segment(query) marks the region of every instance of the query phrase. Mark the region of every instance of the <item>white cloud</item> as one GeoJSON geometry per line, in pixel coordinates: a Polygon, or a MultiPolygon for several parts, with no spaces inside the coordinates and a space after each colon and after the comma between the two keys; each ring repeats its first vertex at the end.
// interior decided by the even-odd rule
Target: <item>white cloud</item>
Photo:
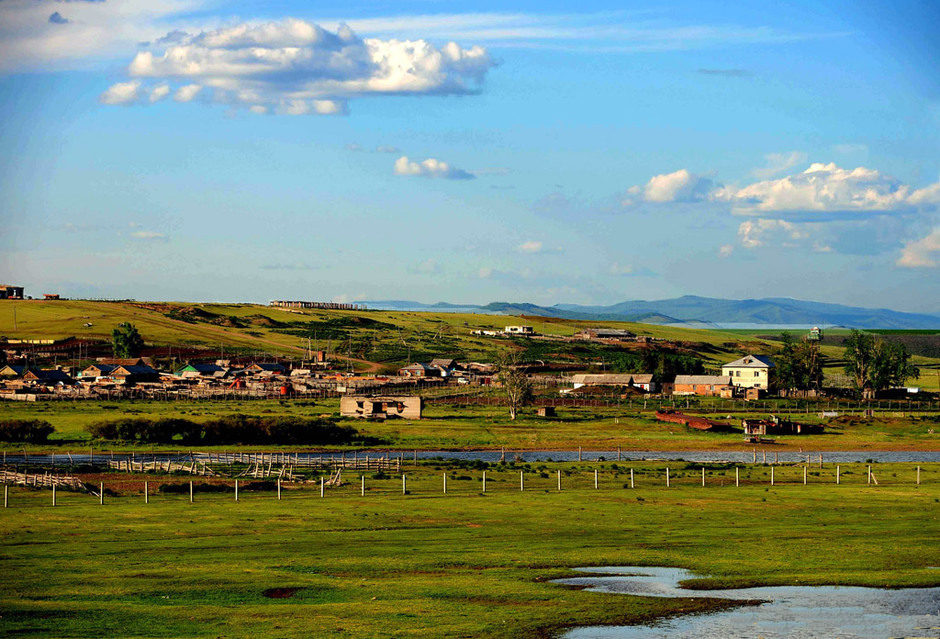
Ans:
{"type": "Polygon", "coordinates": [[[164,84],[154,87],[150,92],[149,99],[150,103],[154,103],[159,101],[163,99],[170,93],[170,89],[169,85],[164,84]]]}
{"type": "Polygon", "coordinates": [[[473,179],[474,177],[472,173],[451,166],[445,162],[433,158],[429,158],[420,162],[412,161],[406,156],[402,156],[396,160],[394,167],[394,174],[402,176],[409,176],[442,178],[447,179],[473,179]]]}
{"type": "Polygon", "coordinates": [[[118,105],[122,105],[131,104],[137,101],[140,97],[139,93],[141,82],[136,80],[128,82],[114,84],[100,95],[99,99],[103,104],[118,105]]]}
{"type": "Polygon", "coordinates": [[[776,153],[768,154],[764,156],[767,163],[765,167],[752,170],[752,175],[760,179],[766,179],[778,174],[786,171],[800,164],[805,163],[807,157],[805,153],[796,151],[786,153],[776,153]]]}
{"type": "Polygon", "coordinates": [[[936,267],[940,264],[940,227],[936,227],[928,235],[918,240],[909,242],[903,247],[901,254],[895,264],[900,267],[913,268],[936,267]]]}
{"type": "Polygon", "coordinates": [[[150,231],[136,231],[129,234],[133,238],[142,240],[159,241],[164,241],[169,238],[166,234],[150,231]]]}
{"type": "Polygon", "coordinates": [[[685,50],[740,44],[783,43],[846,34],[842,33],[795,33],[759,26],[687,24],[669,24],[662,21],[637,20],[634,13],[623,11],[561,14],[485,13],[442,14],[369,18],[348,21],[350,26],[360,32],[395,37],[418,31],[428,37],[439,39],[470,40],[498,43],[504,47],[511,46],[620,53],[685,50]]]}
{"type": "Polygon", "coordinates": [[[375,151],[381,153],[388,153],[392,154],[401,152],[399,148],[395,146],[380,145],[376,147],[375,151]]]}
{"type": "Polygon", "coordinates": [[[197,84],[188,84],[179,87],[174,95],[174,99],[175,101],[184,103],[192,101],[201,90],[201,86],[197,84]]]}
{"type": "MultiPolygon", "coordinates": [[[[686,202],[699,201],[706,198],[712,186],[711,180],[693,174],[684,168],[673,173],[657,175],[652,178],[643,189],[643,196],[646,201],[653,202],[686,202]]],[[[627,191],[632,194],[638,192],[635,186],[627,191]]]]}
{"type": "Polygon", "coordinates": [[[624,275],[634,275],[634,269],[632,265],[621,265],[616,262],[611,265],[610,270],[610,274],[619,276],[624,275]]]}
{"type": "Polygon", "coordinates": [[[783,220],[760,218],[762,219],[750,220],[741,223],[738,229],[738,235],[741,245],[746,248],[756,248],[762,246],[768,241],[770,236],[783,235],[790,241],[798,241],[808,238],[809,234],[799,225],[783,220]]]}
{"type": "Polygon", "coordinates": [[[542,251],[543,245],[542,241],[533,240],[529,240],[517,246],[517,251],[524,253],[538,253],[542,251]]]}
{"type": "MultiPolygon", "coordinates": [[[[305,115],[313,113],[323,115],[338,115],[347,113],[346,103],[342,101],[324,100],[290,100],[282,102],[277,110],[278,113],[289,115],[305,115]]],[[[261,105],[250,105],[253,106],[263,106],[261,105]]]]}
{"type": "Polygon", "coordinates": [[[764,180],[739,189],[722,189],[714,195],[718,199],[726,199],[734,205],[734,214],[771,216],[802,215],[817,219],[824,218],[823,214],[844,214],[887,213],[940,202],[940,184],[931,185],[924,189],[916,190],[875,170],[859,167],[852,170],[843,169],[834,164],[815,163],[803,172],[775,180],[764,180]]]}
{"type": "MultiPolygon", "coordinates": [[[[477,13],[389,16],[349,21],[355,31],[388,41],[406,41],[416,33],[430,40],[493,43],[503,47],[549,48],[598,52],[603,54],[703,49],[724,46],[783,43],[844,35],[840,33],[799,33],[759,26],[755,27],[731,24],[673,23],[637,19],[635,13],[624,11],[568,14],[477,13]]],[[[111,56],[124,56],[143,41],[164,45],[185,44],[190,33],[219,27],[219,18],[204,18],[207,0],[110,0],[99,2],[68,2],[68,25],[49,23],[50,2],[33,0],[0,0],[0,72],[82,67],[111,56]]],[[[257,43],[268,48],[279,43],[262,24],[227,26],[226,30],[239,30],[227,40],[233,43],[245,43],[244,31],[261,28],[257,43]]],[[[343,27],[342,23],[323,23],[334,32],[343,27]]],[[[295,37],[311,33],[302,27],[294,30],[295,37]]]]}
{"type": "Polygon", "coordinates": [[[51,2],[32,0],[1,0],[0,5],[0,73],[86,68],[104,58],[126,55],[137,48],[138,43],[155,39],[167,32],[167,25],[175,23],[203,4],[205,0],[110,0],[99,2],[68,2],[67,13],[62,19],[50,19],[59,12],[50,14],[51,2]]]}
{"type": "Polygon", "coordinates": [[[138,51],[127,70],[132,77],[194,82],[211,90],[214,100],[235,106],[266,106],[278,113],[290,115],[318,114],[331,115],[346,114],[348,99],[379,95],[447,95],[475,93],[481,89],[487,71],[496,65],[484,47],[463,48],[452,41],[439,47],[424,40],[363,39],[342,23],[333,32],[305,20],[288,18],[277,22],[258,24],[244,23],[192,35],[174,30],[150,49],[138,51]]]}
{"type": "Polygon", "coordinates": [[[719,256],[723,258],[729,257],[733,254],[734,250],[734,246],[730,244],[725,244],[720,247],[719,252],[719,256]]]}

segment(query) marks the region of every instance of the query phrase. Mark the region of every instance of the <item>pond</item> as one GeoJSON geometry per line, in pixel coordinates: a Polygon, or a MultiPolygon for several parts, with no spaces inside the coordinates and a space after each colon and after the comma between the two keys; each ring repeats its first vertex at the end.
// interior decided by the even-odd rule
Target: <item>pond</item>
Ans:
{"type": "Polygon", "coordinates": [[[703,597],[739,600],[760,600],[766,602],[755,606],[749,605],[716,614],[687,616],[664,620],[652,626],[584,627],[571,630],[562,635],[567,639],[581,639],[722,638],[878,639],[897,637],[940,637],[940,588],[911,588],[894,590],[854,587],[812,586],[765,587],[719,590],[685,590],[678,585],[680,581],[698,576],[678,568],[628,566],[579,569],[590,575],[556,581],[566,585],[582,586],[594,591],[658,597],[703,597]]]}

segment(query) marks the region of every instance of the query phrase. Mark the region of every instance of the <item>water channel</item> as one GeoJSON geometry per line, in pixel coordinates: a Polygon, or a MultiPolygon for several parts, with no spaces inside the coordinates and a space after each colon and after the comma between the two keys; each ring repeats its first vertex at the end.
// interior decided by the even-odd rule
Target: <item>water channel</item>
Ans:
{"type": "MultiPolygon", "coordinates": [[[[460,451],[390,451],[383,449],[363,450],[345,453],[347,459],[357,454],[360,459],[369,456],[373,458],[387,455],[393,458],[403,455],[405,461],[417,458],[421,460],[435,459],[498,462],[504,455],[507,462],[517,460],[522,462],[561,461],[609,462],[624,461],[662,461],[713,462],[745,464],[754,462],[753,448],[736,451],[590,451],[564,450],[546,451],[482,450],[460,451]]],[[[940,451],[775,451],[762,447],[756,454],[757,462],[795,463],[806,460],[809,454],[814,464],[821,453],[825,463],[864,463],[870,460],[876,463],[904,462],[909,463],[923,463],[940,462],[940,451]]],[[[52,454],[27,454],[7,449],[3,458],[7,464],[20,464],[27,461],[32,464],[80,465],[89,463],[93,458],[86,452],[56,452],[54,461],[52,454]]],[[[209,455],[193,451],[192,458],[189,452],[168,453],[164,452],[151,453],[145,449],[134,453],[111,453],[106,449],[95,449],[93,459],[101,464],[107,459],[144,461],[157,460],[188,461],[192,460],[209,461],[209,455]]],[[[278,454],[296,456],[300,459],[339,457],[343,453],[294,452],[278,451],[278,454]]]]}
{"type": "Polygon", "coordinates": [[[703,597],[739,600],[760,600],[764,602],[714,614],[677,617],[646,626],[584,627],[571,630],[564,634],[565,639],[644,639],[661,638],[680,639],[779,638],[802,639],[883,639],[891,637],[940,637],[940,588],[911,588],[892,590],[875,588],[823,586],[765,587],[721,590],[689,590],[681,588],[680,582],[698,576],[683,569],[658,567],[626,567],[580,568],[587,576],[558,580],[557,583],[584,587],[593,591],[657,597],[703,597]]]}

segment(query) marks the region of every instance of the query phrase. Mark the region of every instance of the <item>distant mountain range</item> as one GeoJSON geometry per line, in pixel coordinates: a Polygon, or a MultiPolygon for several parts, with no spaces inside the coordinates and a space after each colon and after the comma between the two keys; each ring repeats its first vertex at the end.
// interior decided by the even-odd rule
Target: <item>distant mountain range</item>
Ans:
{"type": "Polygon", "coordinates": [[[487,313],[510,315],[527,315],[591,321],[625,321],[674,325],[709,327],[764,326],[771,327],[794,326],[837,326],[874,329],[940,329],[940,316],[900,312],[887,309],[874,309],[783,298],[736,300],[690,296],[654,301],[633,300],[607,306],[592,306],[569,304],[558,304],[548,307],[525,303],[496,302],[485,305],[441,303],[427,304],[410,301],[363,301],[369,308],[390,310],[487,313]]]}

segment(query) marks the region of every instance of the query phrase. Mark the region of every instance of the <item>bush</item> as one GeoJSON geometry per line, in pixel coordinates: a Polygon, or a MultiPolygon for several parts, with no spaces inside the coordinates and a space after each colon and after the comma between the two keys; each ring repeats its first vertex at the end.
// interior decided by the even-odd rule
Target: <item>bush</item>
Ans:
{"type": "Polygon", "coordinates": [[[86,429],[96,439],[127,441],[146,443],[174,443],[211,445],[252,444],[337,445],[354,443],[360,439],[358,431],[351,427],[338,425],[328,419],[285,417],[254,417],[242,415],[231,415],[200,423],[180,418],[170,418],[154,420],[139,418],[128,418],[91,424],[86,429]]]}
{"type": "Polygon", "coordinates": [[[40,443],[45,442],[55,429],[49,422],[42,420],[6,420],[0,422],[0,441],[17,442],[40,443]]]}

